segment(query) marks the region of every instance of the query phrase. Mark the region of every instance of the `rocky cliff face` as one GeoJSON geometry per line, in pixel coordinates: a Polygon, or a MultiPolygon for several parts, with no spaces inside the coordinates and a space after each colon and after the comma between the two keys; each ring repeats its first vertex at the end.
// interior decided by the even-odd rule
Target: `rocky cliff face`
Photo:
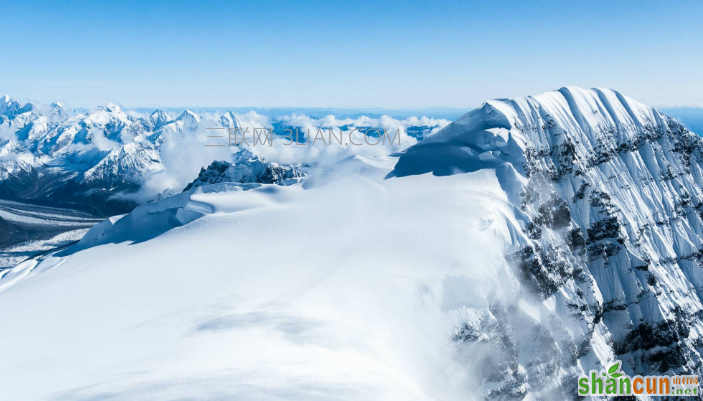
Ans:
{"type": "Polygon", "coordinates": [[[493,167],[521,222],[521,230],[512,233],[512,244],[505,257],[520,278],[514,289],[525,297],[542,299],[552,318],[535,325],[519,302],[497,301],[486,311],[473,311],[457,325],[455,340],[459,348],[485,359],[483,375],[487,398],[522,398],[529,392],[561,392],[566,397],[576,393],[576,375],[601,367],[614,359],[621,359],[628,374],[676,373],[701,375],[703,268],[703,145],[700,138],[669,117],[611,90],[564,88],[538,96],[516,99],[490,101],[404,153],[390,176],[400,177],[430,172],[441,176],[493,167]]]}
{"type": "Polygon", "coordinates": [[[232,163],[225,161],[214,161],[206,168],[202,168],[198,176],[194,181],[187,185],[184,191],[201,186],[225,182],[242,183],[255,183],[284,185],[290,185],[296,183],[302,179],[306,175],[294,166],[282,166],[276,163],[269,162],[262,158],[254,155],[248,150],[244,149],[234,155],[232,163]]]}

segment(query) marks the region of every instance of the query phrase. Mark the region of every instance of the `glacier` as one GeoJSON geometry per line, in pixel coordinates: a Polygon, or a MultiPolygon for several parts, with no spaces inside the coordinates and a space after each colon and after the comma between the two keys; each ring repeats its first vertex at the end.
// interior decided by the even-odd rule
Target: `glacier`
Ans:
{"type": "MultiPolygon", "coordinates": [[[[614,90],[567,87],[541,95],[489,101],[417,144],[392,155],[351,156],[288,182],[241,182],[227,164],[206,169],[188,190],[135,208],[130,214],[111,217],[90,229],[76,244],[23,261],[0,278],[0,368],[0,387],[7,399],[104,399],[381,400],[574,399],[578,376],[621,359],[627,374],[701,374],[703,268],[703,141],[675,120],[614,90]]],[[[155,114],[150,121],[176,131],[197,123],[197,117],[184,113],[176,124],[167,114],[155,114]]],[[[18,115],[20,105],[2,108],[18,115]]]]}

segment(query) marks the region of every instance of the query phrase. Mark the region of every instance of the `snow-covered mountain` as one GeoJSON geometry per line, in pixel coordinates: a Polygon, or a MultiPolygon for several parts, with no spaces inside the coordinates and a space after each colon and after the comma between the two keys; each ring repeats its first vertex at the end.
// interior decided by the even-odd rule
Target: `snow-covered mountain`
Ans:
{"type": "Polygon", "coordinates": [[[291,185],[300,181],[306,174],[293,166],[281,166],[276,163],[267,162],[266,160],[253,154],[248,149],[243,149],[233,156],[233,162],[223,161],[214,161],[206,168],[202,168],[198,177],[191,183],[186,186],[185,191],[197,187],[225,182],[240,183],[255,183],[285,185],[291,185]]]}
{"type": "Polygon", "coordinates": [[[0,165],[0,195],[6,198],[21,199],[51,200],[57,203],[73,203],[92,207],[96,212],[108,214],[132,210],[136,203],[113,198],[116,193],[136,191],[147,175],[160,170],[159,152],[149,143],[141,139],[150,132],[153,126],[149,121],[128,115],[118,106],[112,104],[83,113],[69,111],[57,103],[47,107],[28,105],[19,108],[18,102],[9,99],[4,107],[0,106],[4,110],[0,129],[4,132],[0,165]]]}
{"type": "MultiPolygon", "coordinates": [[[[98,223],[74,246],[19,264],[0,279],[0,310],[0,368],[0,386],[10,399],[97,399],[107,394],[116,399],[344,399],[373,400],[568,399],[575,397],[578,376],[621,359],[627,374],[702,374],[703,324],[703,141],[674,120],[613,90],[567,88],[531,97],[490,101],[400,154],[390,157],[348,157],[292,185],[280,185],[288,174],[298,181],[297,170],[275,170],[277,179],[261,180],[272,164],[243,151],[233,162],[214,162],[183,192],[98,223]]],[[[175,135],[195,119],[187,113],[161,126],[175,135]]],[[[113,162],[108,175],[126,171],[113,162]]]]}
{"type": "MultiPolygon", "coordinates": [[[[703,180],[701,139],[674,120],[613,90],[566,88],[543,95],[521,99],[491,101],[456,121],[442,132],[412,148],[402,155],[391,176],[400,177],[431,172],[439,176],[492,168],[522,224],[505,256],[522,279],[522,286],[555,306],[559,321],[542,322],[535,330],[550,356],[524,362],[518,333],[508,331],[500,334],[511,338],[511,346],[502,349],[503,362],[518,368],[494,376],[495,392],[518,394],[563,375],[569,378],[586,365],[592,368],[615,358],[622,360],[631,374],[670,372],[701,375],[702,327],[700,320],[702,308],[703,180]]],[[[497,329],[494,323],[467,322],[455,337],[468,349],[476,348],[497,329]]],[[[493,313],[490,320],[500,325],[500,317],[493,313]]]]}
{"type": "Polygon", "coordinates": [[[169,123],[173,120],[172,116],[167,112],[163,110],[156,110],[151,114],[149,119],[152,124],[154,129],[157,129],[169,123]]]}
{"type": "MultiPolygon", "coordinates": [[[[373,125],[370,118],[337,120],[331,116],[318,120],[304,116],[284,117],[280,121],[256,114],[247,115],[246,127],[242,127],[237,115],[231,112],[201,116],[191,110],[185,110],[175,117],[165,110],[156,110],[147,117],[111,104],[84,111],[68,110],[60,102],[49,105],[23,104],[4,95],[0,100],[0,198],[49,201],[54,203],[87,206],[102,216],[128,212],[140,203],[157,199],[163,194],[176,193],[198,176],[198,171],[217,159],[233,165],[246,160],[233,160],[231,152],[217,152],[202,146],[208,144],[208,128],[233,128],[247,130],[251,144],[253,127],[278,127],[282,136],[285,128],[296,129],[309,128],[316,124],[327,124],[326,128],[351,129],[360,124],[373,125]],[[171,163],[173,171],[168,171],[167,161],[171,163]],[[165,187],[149,185],[162,182],[165,187]],[[200,153],[194,157],[186,153],[200,153]]],[[[414,118],[400,123],[409,134],[421,132],[426,135],[439,129],[444,120],[420,119],[414,118]]],[[[264,173],[287,174],[275,163],[251,159],[251,166],[237,167],[236,171],[251,169],[254,174],[264,173]]],[[[389,125],[390,118],[374,120],[379,127],[389,125]]],[[[227,138],[227,131],[218,131],[223,138],[227,138]]],[[[295,175],[281,179],[301,177],[295,175]]],[[[228,143],[226,139],[217,143],[228,143]]]]}

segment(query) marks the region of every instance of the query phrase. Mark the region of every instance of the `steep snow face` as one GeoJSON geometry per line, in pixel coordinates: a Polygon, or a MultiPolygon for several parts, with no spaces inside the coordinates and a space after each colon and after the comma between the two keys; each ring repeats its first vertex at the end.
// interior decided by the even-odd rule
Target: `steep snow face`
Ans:
{"type": "Polygon", "coordinates": [[[197,129],[200,118],[197,114],[189,110],[185,110],[176,120],[175,122],[180,123],[184,129],[194,130],[197,129]]]}
{"type": "Polygon", "coordinates": [[[171,116],[168,112],[161,110],[155,110],[150,116],[150,120],[153,125],[154,129],[157,129],[173,120],[171,116]]]}
{"type": "Polygon", "coordinates": [[[221,116],[219,120],[219,125],[222,127],[236,129],[242,129],[240,122],[239,122],[237,117],[231,112],[227,112],[221,116]]]}
{"type": "Polygon", "coordinates": [[[5,95],[0,98],[0,115],[9,118],[14,118],[16,114],[20,111],[21,107],[18,101],[11,99],[9,96],[5,95]]]}
{"type": "Polygon", "coordinates": [[[106,106],[99,107],[84,115],[79,115],[62,122],[56,127],[46,132],[36,144],[37,150],[44,154],[54,157],[78,157],[85,152],[93,150],[101,152],[107,152],[123,144],[131,143],[137,137],[147,132],[148,126],[145,121],[128,116],[116,105],[110,104],[106,106]]]}
{"type": "MultiPolygon", "coordinates": [[[[442,176],[494,166],[502,186],[523,222],[520,235],[507,257],[521,273],[523,285],[547,301],[554,301],[562,321],[581,326],[563,339],[551,357],[543,358],[555,376],[567,366],[589,366],[615,358],[623,360],[628,373],[676,372],[701,375],[702,325],[700,320],[703,290],[703,180],[701,139],[671,119],[613,90],[566,88],[543,95],[519,99],[491,101],[463,117],[433,137],[411,148],[401,157],[392,175],[398,177],[429,172],[442,176]]],[[[473,347],[484,330],[482,324],[468,324],[461,341],[473,347]]],[[[539,370],[525,366],[528,375],[515,380],[528,383],[540,375],[539,370]]],[[[554,331],[546,337],[556,339],[554,331]]]]}
{"type": "Polygon", "coordinates": [[[269,162],[262,158],[254,155],[248,150],[244,149],[233,156],[233,163],[225,161],[215,161],[206,168],[202,168],[198,177],[183,190],[186,191],[192,188],[197,187],[224,182],[241,183],[261,183],[266,184],[289,185],[296,183],[306,175],[294,166],[281,166],[276,163],[269,162]]]}
{"type": "Polygon", "coordinates": [[[31,172],[34,167],[40,164],[36,157],[19,143],[15,141],[8,141],[0,145],[0,180],[5,180],[12,176],[15,176],[31,172]]]}
{"type": "Polygon", "coordinates": [[[121,147],[114,149],[95,166],[88,170],[84,173],[83,182],[87,183],[99,180],[105,182],[109,186],[126,181],[132,181],[137,180],[150,173],[156,172],[161,170],[160,157],[157,151],[147,143],[131,143],[121,147]]]}

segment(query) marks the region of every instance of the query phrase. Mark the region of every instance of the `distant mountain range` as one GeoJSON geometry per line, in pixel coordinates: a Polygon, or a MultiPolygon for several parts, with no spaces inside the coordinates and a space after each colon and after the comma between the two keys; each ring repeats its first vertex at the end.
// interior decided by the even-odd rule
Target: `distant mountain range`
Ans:
{"type": "MultiPolygon", "coordinates": [[[[251,107],[184,107],[164,108],[163,110],[173,114],[178,115],[186,110],[191,110],[200,114],[207,113],[218,114],[222,114],[228,111],[244,114],[253,111],[259,114],[274,117],[288,116],[294,114],[302,114],[318,118],[332,115],[340,119],[350,118],[355,119],[364,116],[371,118],[379,118],[384,115],[397,119],[404,119],[416,116],[425,116],[437,119],[444,119],[452,121],[469,111],[469,108],[455,108],[445,107],[410,109],[364,108],[335,108],[313,107],[279,107],[273,108],[251,107]]],[[[150,108],[135,108],[132,110],[143,113],[150,113],[154,110],[150,108]]]]}
{"type": "MultiPolygon", "coordinates": [[[[113,103],[89,110],[69,110],[59,103],[49,105],[21,104],[7,95],[0,99],[0,198],[26,200],[54,205],[71,205],[104,216],[128,212],[145,199],[135,197],[147,180],[165,169],[162,152],[165,142],[204,135],[205,128],[237,127],[237,115],[230,111],[203,116],[190,110],[184,110],[175,115],[165,110],[156,110],[147,115],[130,110],[126,111],[113,103]]],[[[405,125],[408,135],[420,139],[447,123],[440,120],[429,125],[405,125]]],[[[281,134],[286,127],[297,128],[287,116],[267,119],[276,133],[281,134]]],[[[238,163],[257,162],[256,172],[269,162],[259,159],[239,157],[238,163]]],[[[188,182],[198,178],[195,172],[181,187],[165,188],[166,193],[180,192],[188,182]]],[[[239,176],[239,180],[255,182],[260,178],[239,176]]],[[[371,116],[358,119],[367,124],[371,116]]],[[[236,160],[223,160],[230,163],[236,160]]]]}

